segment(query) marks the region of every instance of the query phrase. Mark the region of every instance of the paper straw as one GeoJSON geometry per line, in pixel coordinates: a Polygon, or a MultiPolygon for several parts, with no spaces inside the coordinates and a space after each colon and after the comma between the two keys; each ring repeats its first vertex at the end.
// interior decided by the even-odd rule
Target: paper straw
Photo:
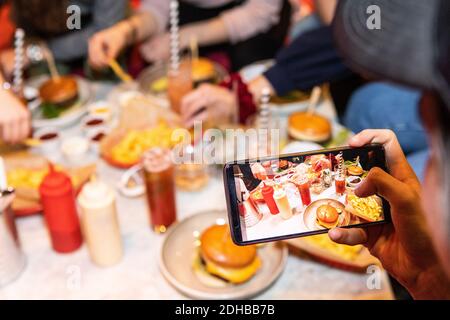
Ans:
{"type": "Polygon", "coordinates": [[[314,113],[321,96],[322,92],[322,91],[321,87],[317,86],[313,88],[313,90],[311,95],[307,111],[307,113],[312,114],[314,113]]]}
{"type": "Polygon", "coordinates": [[[171,0],[170,5],[170,69],[174,71],[178,71],[180,64],[180,46],[179,23],[179,4],[177,0],[171,0]]]}

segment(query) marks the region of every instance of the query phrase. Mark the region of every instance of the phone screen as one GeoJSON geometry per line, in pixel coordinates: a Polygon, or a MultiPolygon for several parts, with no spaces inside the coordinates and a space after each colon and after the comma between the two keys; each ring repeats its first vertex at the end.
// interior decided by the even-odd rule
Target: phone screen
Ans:
{"type": "Polygon", "coordinates": [[[232,237],[237,244],[244,245],[324,233],[332,228],[339,227],[346,228],[386,222],[390,220],[389,204],[377,195],[361,199],[355,195],[354,191],[364,180],[372,168],[377,167],[387,171],[384,149],[381,145],[371,145],[360,148],[345,148],[325,150],[309,153],[302,153],[263,159],[249,160],[238,163],[228,163],[224,169],[224,176],[230,224],[232,237]]]}

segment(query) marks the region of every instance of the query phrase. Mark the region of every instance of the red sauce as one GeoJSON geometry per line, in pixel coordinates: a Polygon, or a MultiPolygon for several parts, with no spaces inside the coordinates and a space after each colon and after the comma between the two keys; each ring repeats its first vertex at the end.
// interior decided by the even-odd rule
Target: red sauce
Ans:
{"type": "Polygon", "coordinates": [[[104,121],[101,119],[92,119],[86,122],[87,127],[88,126],[96,126],[102,124],[103,124],[104,121]]]}
{"type": "Polygon", "coordinates": [[[97,142],[101,140],[105,137],[105,134],[101,132],[99,133],[94,136],[93,136],[91,140],[97,142]]]}
{"type": "Polygon", "coordinates": [[[47,133],[39,137],[40,140],[45,141],[54,139],[58,137],[58,134],[56,133],[47,133]]]}

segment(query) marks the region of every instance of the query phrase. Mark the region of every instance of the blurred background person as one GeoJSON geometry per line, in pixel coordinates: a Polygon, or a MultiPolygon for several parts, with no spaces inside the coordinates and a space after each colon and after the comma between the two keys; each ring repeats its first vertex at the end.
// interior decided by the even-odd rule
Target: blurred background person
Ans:
{"type": "MultiPolygon", "coordinates": [[[[57,62],[65,64],[71,67],[83,66],[83,60],[87,57],[88,47],[88,39],[95,33],[103,29],[113,25],[125,17],[128,1],[124,0],[62,0],[56,1],[34,0],[10,0],[11,6],[11,18],[17,27],[24,29],[28,40],[35,42],[42,41],[50,50],[57,62]],[[69,16],[67,9],[70,5],[75,5],[79,7],[81,12],[80,21],[81,22],[80,29],[69,30],[67,26],[67,20],[69,16]]],[[[4,69],[6,77],[9,77],[13,69],[14,61],[14,53],[13,48],[2,52],[0,60],[4,69]]],[[[29,60],[26,58],[25,65],[29,64],[29,60]]]]}
{"type": "MultiPolygon", "coordinates": [[[[380,260],[384,268],[404,286],[416,299],[450,299],[450,211],[449,207],[450,183],[449,147],[450,121],[450,34],[450,2],[443,0],[420,1],[368,0],[353,1],[340,0],[334,24],[335,34],[338,46],[349,65],[357,71],[370,77],[405,85],[420,91],[420,118],[424,125],[430,146],[430,151],[425,172],[425,178],[422,187],[407,161],[394,134],[385,130],[365,130],[350,141],[350,146],[357,147],[372,143],[379,143],[385,146],[390,174],[376,168],[372,169],[365,180],[355,191],[356,196],[365,197],[377,194],[385,198],[391,204],[392,224],[364,229],[334,229],[329,232],[330,238],[336,242],[350,245],[363,244],[380,260]],[[369,5],[378,5],[389,24],[382,25],[381,30],[369,30],[366,26],[366,10],[369,5]]],[[[394,112],[395,105],[389,109],[394,112]]],[[[386,115],[387,109],[381,109],[386,115]]]]}
{"type": "MultiPolygon", "coordinates": [[[[237,70],[255,61],[272,58],[285,41],[291,18],[291,8],[288,0],[179,0],[181,49],[188,48],[192,38],[195,37],[200,47],[200,55],[219,55],[223,65],[232,70],[237,70]]],[[[167,30],[169,19],[169,13],[170,1],[150,0],[142,0],[140,9],[134,16],[108,29],[94,35],[89,44],[89,56],[92,66],[96,68],[106,67],[110,59],[115,58],[125,47],[138,42],[145,41],[141,47],[141,52],[146,61],[151,62],[169,59],[169,34],[167,30]]]]}
{"type": "Polygon", "coordinates": [[[293,15],[293,24],[290,31],[290,38],[293,39],[304,33],[325,25],[330,25],[333,18],[336,6],[338,0],[291,0],[292,7],[296,9],[293,15]]]}

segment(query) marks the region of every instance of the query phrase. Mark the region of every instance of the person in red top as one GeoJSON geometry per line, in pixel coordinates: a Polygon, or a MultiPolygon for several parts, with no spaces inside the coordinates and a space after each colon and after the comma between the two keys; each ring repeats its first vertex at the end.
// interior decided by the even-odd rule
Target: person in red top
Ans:
{"type": "Polygon", "coordinates": [[[10,4],[6,1],[0,0],[0,31],[1,29],[0,36],[0,52],[5,49],[10,47],[12,43],[15,29],[14,25],[10,19],[10,4]]]}

